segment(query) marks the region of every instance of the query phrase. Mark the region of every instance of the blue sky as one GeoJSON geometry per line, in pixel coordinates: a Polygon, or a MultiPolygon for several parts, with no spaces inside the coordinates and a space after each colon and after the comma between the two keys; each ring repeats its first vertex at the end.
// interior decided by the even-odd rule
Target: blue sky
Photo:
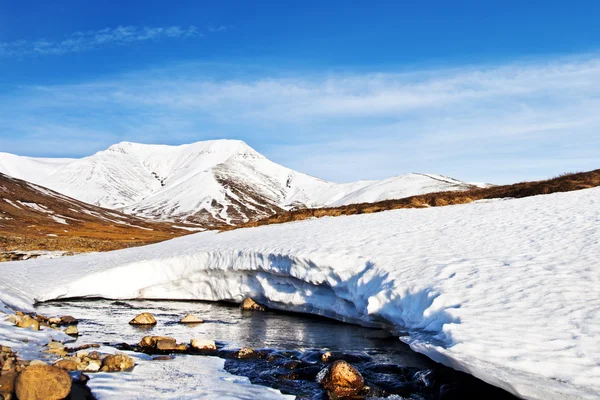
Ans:
{"type": "Polygon", "coordinates": [[[240,138],[273,160],[300,171],[335,181],[382,178],[407,172],[439,173],[466,180],[501,183],[549,177],[563,172],[599,168],[600,153],[600,1],[441,1],[415,2],[389,1],[202,1],[136,1],[108,3],[72,1],[17,2],[0,0],[0,151],[36,156],[86,156],[120,141],[177,144],[216,138],[240,138]]]}

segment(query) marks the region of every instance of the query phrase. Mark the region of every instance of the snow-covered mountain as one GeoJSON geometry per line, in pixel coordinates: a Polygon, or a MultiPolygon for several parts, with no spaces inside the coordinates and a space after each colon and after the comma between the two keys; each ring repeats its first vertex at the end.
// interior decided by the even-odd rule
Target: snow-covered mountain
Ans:
{"type": "Polygon", "coordinates": [[[411,173],[379,181],[363,181],[341,184],[329,182],[295,171],[272,162],[243,142],[235,140],[212,140],[177,146],[140,144],[124,142],[112,146],[91,156],[80,159],[47,159],[24,157],[0,152],[0,172],[47,187],[69,196],[91,204],[123,211],[130,214],[161,219],[192,222],[210,225],[235,224],[257,219],[292,208],[335,206],[405,197],[431,192],[471,188],[469,184],[443,176],[411,173]]]}

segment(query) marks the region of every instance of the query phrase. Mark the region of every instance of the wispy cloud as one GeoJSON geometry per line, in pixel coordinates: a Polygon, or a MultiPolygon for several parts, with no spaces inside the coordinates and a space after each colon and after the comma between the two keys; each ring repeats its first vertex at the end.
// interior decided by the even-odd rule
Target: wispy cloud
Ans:
{"type": "MultiPolygon", "coordinates": [[[[86,51],[101,47],[116,46],[121,46],[139,42],[163,39],[182,38],[201,37],[205,35],[196,26],[182,27],[178,26],[158,27],[119,26],[114,28],[106,28],[98,30],[76,32],[60,39],[39,39],[31,41],[23,40],[8,42],[0,42],[0,56],[8,56],[21,57],[35,55],[56,55],[86,51]]],[[[207,28],[206,32],[211,33],[226,30],[225,26],[207,28]]]]}
{"type": "Polygon", "coordinates": [[[275,160],[294,168],[333,180],[379,178],[410,171],[443,173],[465,179],[499,182],[537,178],[571,170],[598,168],[600,154],[600,56],[588,55],[581,57],[499,65],[476,66],[398,73],[287,73],[283,78],[271,73],[250,77],[228,73],[226,79],[212,77],[213,66],[199,64],[171,67],[164,70],[142,71],[104,81],[65,85],[20,88],[16,95],[0,97],[0,147],[16,152],[31,151],[39,144],[38,154],[64,154],[65,149],[91,142],[89,153],[120,140],[179,143],[218,137],[242,138],[275,160]],[[28,146],[16,143],[16,136],[30,138],[28,146]],[[50,140],[56,145],[43,145],[50,140]]]}

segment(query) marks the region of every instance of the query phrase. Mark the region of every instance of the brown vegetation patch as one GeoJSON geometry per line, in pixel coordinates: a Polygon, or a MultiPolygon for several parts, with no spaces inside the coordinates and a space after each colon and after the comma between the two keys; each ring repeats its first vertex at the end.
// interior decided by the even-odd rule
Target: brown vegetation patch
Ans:
{"type": "Polygon", "coordinates": [[[408,208],[420,208],[435,207],[470,203],[478,200],[508,198],[519,198],[585,189],[600,186],[600,169],[588,172],[563,174],[554,178],[541,181],[525,182],[508,185],[494,186],[486,188],[478,188],[461,191],[451,191],[432,193],[400,199],[382,201],[374,203],[363,203],[331,208],[305,209],[279,213],[261,220],[247,223],[234,227],[228,227],[223,230],[283,223],[327,216],[336,216],[375,213],[383,211],[408,208]]]}
{"type": "MultiPolygon", "coordinates": [[[[45,188],[0,173],[0,253],[15,250],[43,250],[76,252],[105,251],[137,246],[153,243],[192,233],[192,231],[176,228],[171,223],[151,221],[84,203],[45,188]]],[[[177,223],[178,227],[187,224],[177,223]]],[[[192,228],[198,225],[187,225],[192,228]]]]}

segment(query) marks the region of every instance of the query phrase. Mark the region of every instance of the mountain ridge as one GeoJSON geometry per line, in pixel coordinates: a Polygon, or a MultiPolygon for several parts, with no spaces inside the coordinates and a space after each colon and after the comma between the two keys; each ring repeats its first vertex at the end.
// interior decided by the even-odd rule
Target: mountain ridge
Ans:
{"type": "Polygon", "coordinates": [[[0,153],[0,172],[44,186],[87,203],[147,218],[169,221],[195,223],[208,228],[245,223],[285,211],[302,208],[315,208],[378,201],[440,191],[470,189],[473,185],[440,175],[411,173],[380,180],[368,180],[345,183],[333,183],[288,168],[273,162],[241,140],[222,139],[197,142],[175,146],[121,142],[87,157],[76,159],[51,159],[16,156],[8,153],[0,153]]]}

